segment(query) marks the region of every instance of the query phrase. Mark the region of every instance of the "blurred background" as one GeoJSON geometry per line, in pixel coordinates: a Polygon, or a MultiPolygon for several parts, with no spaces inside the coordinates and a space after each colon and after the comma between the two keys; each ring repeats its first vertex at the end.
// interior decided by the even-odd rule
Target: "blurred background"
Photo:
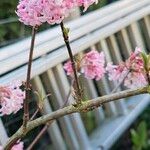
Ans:
{"type": "MultiPolygon", "coordinates": [[[[18,1],[19,0],[0,0],[0,47],[5,46],[9,44],[14,43],[16,41],[23,39],[25,37],[29,36],[31,32],[31,28],[26,26],[19,22],[15,12],[14,9],[15,11],[18,1]]],[[[96,5],[92,5],[88,10],[86,13],[87,13],[94,10],[99,9],[99,8],[104,6],[110,3],[117,1],[118,0],[101,0],[101,3],[99,3],[96,5]]],[[[40,28],[39,32],[48,28],[53,27],[46,24],[45,24],[40,28]]],[[[86,14],[84,13],[85,14],[80,14],[82,15],[86,14]]]]}
{"type": "MultiPolygon", "coordinates": [[[[18,2],[18,0],[0,0],[0,47],[3,47],[16,42],[25,38],[26,37],[30,36],[31,32],[31,28],[26,26],[19,22],[14,10],[16,9],[16,6],[18,2]]],[[[150,135],[150,106],[148,106],[144,112],[138,118],[122,136],[111,149],[114,150],[150,150],[150,141],[149,143],[150,135]]],[[[3,117],[2,119],[6,127],[8,127],[7,130],[8,135],[14,134],[13,133],[21,123],[22,122],[21,120],[22,112],[16,114],[15,119],[14,118],[13,120],[14,116],[3,117]],[[15,126],[11,126],[15,121],[15,126]]],[[[97,5],[93,5],[90,7],[86,13],[88,13],[95,10],[117,1],[118,0],[102,0],[100,1],[102,2],[97,5]]],[[[41,148],[45,146],[46,143],[51,143],[51,141],[47,138],[48,136],[46,133],[42,141],[38,141],[40,142],[33,148],[38,149],[39,144],[41,148]],[[42,142],[44,141],[45,143],[42,142]]],[[[42,127],[39,127],[28,135],[29,137],[26,142],[27,146],[31,142],[36,134],[40,131],[42,127]]],[[[88,120],[84,120],[86,126],[87,132],[89,135],[91,132],[95,127],[91,121],[92,120],[88,120]]],[[[53,28],[53,26],[49,26],[48,24],[44,24],[40,29],[38,32],[42,31],[49,28],[53,28]]],[[[88,115],[89,118],[93,118],[90,112],[88,115]]],[[[35,104],[34,101],[31,105],[32,108],[35,104]]],[[[81,15],[85,15],[81,11],[81,15]]],[[[31,113],[35,112],[31,110],[32,111],[31,113]]],[[[39,116],[41,115],[40,113],[39,116]]],[[[84,119],[84,114],[83,117],[84,119]]]]}

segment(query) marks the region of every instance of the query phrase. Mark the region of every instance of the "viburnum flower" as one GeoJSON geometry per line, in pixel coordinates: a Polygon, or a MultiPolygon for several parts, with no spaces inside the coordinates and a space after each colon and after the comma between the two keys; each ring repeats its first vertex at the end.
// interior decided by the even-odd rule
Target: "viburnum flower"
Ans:
{"type": "Polygon", "coordinates": [[[73,8],[75,4],[74,0],[20,0],[18,6],[17,5],[17,10],[16,12],[20,19],[18,19],[26,25],[35,26],[40,26],[42,23],[47,22],[50,24],[60,23],[69,13],[69,9],[73,8]]]}
{"type": "Polygon", "coordinates": [[[105,70],[104,66],[105,64],[105,60],[104,53],[102,52],[100,53],[95,50],[93,50],[89,52],[85,54],[85,55],[82,60],[81,64],[82,68],[81,71],[85,76],[86,78],[99,80],[104,76],[105,70]]]}
{"type": "Polygon", "coordinates": [[[109,62],[107,65],[106,70],[108,72],[108,76],[109,80],[113,81],[111,80],[121,82],[124,77],[125,79],[126,74],[127,75],[128,70],[125,66],[124,68],[124,64],[117,65],[113,65],[113,64],[109,62]]]}
{"type": "Polygon", "coordinates": [[[47,22],[50,24],[59,24],[64,18],[68,16],[71,10],[78,6],[82,6],[84,7],[84,11],[86,11],[88,7],[94,3],[97,3],[97,0],[20,0],[18,5],[17,8],[16,12],[19,18],[19,21],[23,22],[25,25],[36,26],[40,26],[42,23],[47,22]]]}
{"type": "Polygon", "coordinates": [[[58,24],[61,23],[64,18],[68,16],[70,7],[71,7],[71,4],[66,5],[68,4],[63,0],[47,0],[47,1],[45,0],[43,7],[42,13],[44,17],[49,24],[56,24],[54,23],[58,24]]]}
{"type": "Polygon", "coordinates": [[[144,74],[140,72],[132,72],[128,74],[124,82],[124,85],[128,88],[132,88],[130,89],[134,88],[138,88],[144,86],[146,86],[148,84],[146,78],[144,74]]]}
{"type": "MultiPolygon", "coordinates": [[[[102,52],[100,53],[95,50],[93,50],[85,54],[83,58],[81,60],[77,65],[77,69],[78,73],[79,74],[83,73],[86,78],[99,80],[104,76],[105,70],[104,66],[105,64],[105,60],[104,53],[102,52]]],[[[68,61],[68,62],[64,64],[64,68],[67,73],[67,75],[73,76],[73,71],[72,66],[70,61],[68,61]]]]}
{"type": "Polygon", "coordinates": [[[24,144],[23,142],[19,142],[10,149],[12,150],[23,150],[24,144]]]}
{"type": "Polygon", "coordinates": [[[135,52],[132,53],[127,61],[123,62],[119,65],[113,65],[110,63],[109,62],[106,68],[107,71],[109,76],[109,80],[111,80],[115,81],[120,82],[124,80],[124,85],[128,88],[136,88],[144,86],[148,84],[144,67],[144,63],[142,58],[141,55],[141,49],[136,47],[135,52]]]}
{"type": "Polygon", "coordinates": [[[21,84],[22,86],[21,82],[17,81],[5,86],[0,86],[0,106],[1,104],[0,113],[3,115],[9,115],[9,114],[18,112],[22,107],[25,96],[25,92],[20,89],[21,84]]]}
{"type": "Polygon", "coordinates": [[[44,3],[42,3],[42,0],[20,0],[18,6],[17,5],[17,10],[16,12],[19,18],[19,21],[23,22],[26,25],[35,26],[39,26],[44,22],[46,22],[46,17],[45,19],[44,14],[42,14],[44,3]]]}
{"type": "Polygon", "coordinates": [[[73,75],[73,71],[71,61],[69,61],[65,63],[63,67],[66,71],[67,73],[67,75],[72,76],[73,75]]]}
{"type": "Polygon", "coordinates": [[[131,54],[129,58],[125,63],[126,67],[131,69],[136,70],[143,71],[144,67],[144,63],[142,57],[141,56],[141,52],[142,52],[140,48],[136,47],[135,51],[132,53],[131,54]]]}
{"type": "MultiPolygon", "coordinates": [[[[18,143],[14,145],[11,149],[12,150],[23,150],[24,144],[23,142],[18,142],[18,143]]],[[[4,150],[2,146],[0,146],[0,150],[4,150]]]]}
{"type": "Polygon", "coordinates": [[[97,4],[98,2],[98,0],[77,0],[77,4],[80,6],[83,6],[84,7],[84,11],[86,11],[90,5],[95,4],[93,3],[97,4]]]}

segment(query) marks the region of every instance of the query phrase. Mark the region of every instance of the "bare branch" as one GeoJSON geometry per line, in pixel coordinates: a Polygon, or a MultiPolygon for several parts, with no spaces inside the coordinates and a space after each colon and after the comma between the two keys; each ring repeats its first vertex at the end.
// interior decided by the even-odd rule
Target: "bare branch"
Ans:
{"type": "Polygon", "coordinates": [[[40,139],[46,132],[49,126],[53,121],[47,123],[46,124],[43,128],[38,135],[34,140],[29,146],[27,149],[28,150],[32,150],[33,147],[40,139]]]}
{"type": "Polygon", "coordinates": [[[32,121],[38,113],[40,109],[38,107],[32,116],[31,115],[30,121],[32,121]]]}
{"type": "Polygon", "coordinates": [[[120,99],[129,97],[141,94],[144,94],[149,93],[150,87],[148,86],[149,87],[144,87],[139,89],[133,90],[127,90],[120,92],[104,96],[100,97],[90,100],[83,102],[79,105],[76,107],[72,105],[70,105],[61,109],[58,110],[46,115],[40,117],[32,121],[29,121],[27,124],[27,126],[25,132],[24,131],[22,126],[9,140],[6,144],[4,148],[4,150],[10,150],[10,147],[19,139],[25,136],[28,132],[37,127],[41,125],[59,118],[73,113],[79,112],[87,112],[101,106],[106,103],[120,99]]]}
{"type": "Polygon", "coordinates": [[[115,93],[118,89],[120,86],[124,81],[130,72],[132,70],[128,70],[122,79],[111,92],[111,93],[115,93]]]}

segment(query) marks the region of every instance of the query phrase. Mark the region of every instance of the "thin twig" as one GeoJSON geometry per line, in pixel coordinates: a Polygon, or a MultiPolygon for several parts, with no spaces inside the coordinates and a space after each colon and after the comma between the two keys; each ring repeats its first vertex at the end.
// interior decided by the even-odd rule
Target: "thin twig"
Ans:
{"type": "Polygon", "coordinates": [[[25,87],[25,94],[24,107],[24,111],[23,122],[23,126],[25,130],[26,128],[26,126],[29,119],[29,106],[28,104],[30,96],[30,91],[31,91],[30,87],[31,71],[32,63],[33,53],[35,40],[35,36],[37,29],[38,28],[34,27],[32,29],[32,34],[31,45],[29,55],[28,67],[27,72],[27,77],[25,87]]]}
{"type": "MultiPolygon", "coordinates": [[[[34,146],[41,138],[46,132],[48,128],[51,123],[51,122],[47,123],[46,124],[40,132],[36,137],[32,143],[31,143],[27,149],[28,150],[32,150],[32,149],[34,146]]],[[[52,122],[53,122],[53,121],[52,120],[52,122]]]]}
{"type": "Polygon", "coordinates": [[[111,93],[115,93],[123,82],[124,82],[125,78],[127,77],[131,70],[128,70],[127,72],[122,79],[111,92],[111,93]]]}
{"type": "Polygon", "coordinates": [[[81,103],[82,95],[82,93],[80,89],[80,86],[77,74],[77,70],[74,58],[72,52],[72,51],[69,40],[68,32],[66,28],[65,29],[64,24],[62,21],[60,24],[64,40],[68,51],[71,62],[74,75],[75,83],[75,87],[74,88],[76,95],[77,99],[77,103],[81,103]]]}
{"type": "Polygon", "coordinates": [[[30,121],[32,121],[38,113],[40,109],[38,107],[32,116],[31,115],[30,121]]]}
{"type": "MultiPolygon", "coordinates": [[[[46,124],[43,128],[35,138],[32,142],[27,149],[28,150],[32,150],[32,149],[34,146],[42,137],[46,132],[49,127],[54,121],[55,120],[51,121],[47,123],[46,124]]],[[[64,102],[62,106],[60,106],[60,108],[58,109],[60,109],[64,108],[67,104],[70,96],[71,94],[71,89],[73,88],[71,88],[74,83],[74,79],[72,79],[71,83],[71,87],[70,88],[67,96],[65,101],[64,102]]]]}
{"type": "Polygon", "coordinates": [[[60,108],[60,109],[64,108],[67,104],[69,100],[70,94],[71,96],[72,88],[72,87],[75,81],[76,80],[72,79],[69,91],[67,96],[66,97],[66,98],[63,104],[60,108]]]}
{"type": "MultiPolygon", "coordinates": [[[[37,103],[37,108],[35,112],[33,114],[29,120],[30,121],[31,121],[35,118],[38,113],[42,108],[40,108],[40,107],[37,103]]],[[[43,101],[52,94],[49,94],[45,96],[42,100],[43,101]]],[[[37,91],[33,92],[36,93],[38,95],[38,92],[37,91]]],[[[40,97],[38,97],[38,98],[39,98],[40,97]]]]}

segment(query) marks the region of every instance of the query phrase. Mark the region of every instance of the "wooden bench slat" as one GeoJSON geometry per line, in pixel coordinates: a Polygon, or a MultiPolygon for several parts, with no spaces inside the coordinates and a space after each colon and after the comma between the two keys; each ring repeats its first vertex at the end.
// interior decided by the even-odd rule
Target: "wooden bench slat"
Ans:
{"type": "MultiPolygon", "coordinates": [[[[57,123],[55,122],[53,122],[50,126],[47,131],[48,131],[49,135],[50,136],[52,141],[53,147],[55,147],[55,149],[59,149],[66,150],[66,146],[64,141],[60,130],[57,123]]],[[[45,97],[46,97],[46,93],[43,86],[42,82],[39,76],[38,76],[34,77],[34,78],[32,82],[32,85],[36,91],[39,91],[37,92],[42,93],[42,96],[45,97]]],[[[51,106],[50,108],[49,100],[46,98],[44,101],[44,106],[42,111],[43,115],[46,114],[51,113],[52,111],[51,106]]]]}
{"type": "MultiPolygon", "coordinates": [[[[106,7],[105,7],[100,10],[95,11],[87,15],[83,16],[82,15],[82,19],[80,18],[77,19],[69,22],[70,23],[66,23],[66,27],[67,26],[71,29],[71,33],[74,29],[77,29],[82,26],[87,24],[89,22],[89,18],[91,20],[96,20],[97,18],[101,18],[116,11],[121,10],[121,9],[133,4],[136,1],[134,0],[123,0],[106,7]]],[[[0,54],[0,61],[7,58],[27,50],[29,49],[30,39],[30,37],[12,45],[2,48],[1,47],[0,54]]],[[[59,41],[58,37],[59,38],[61,35],[59,28],[60,27],[55,27],[57,28],[54,28],[44,31],[40,33],[36,36],[36,44],[37,46],[43,43],[43,42],[50,41],[56,39],[58,39],[57,41],[59,41]]],[[[63,45],[63,41],[61,41],[62,44],[60,45],[63,45]]]]}
{"type": "MultiPolygon", "coordinates": [[[[133,13],[125,17],[124,17],[113,23],[88,35],[72,43],[72,46],[74,53],[75,54],[85,49],[96,43],[101,39],[105,38],[114,33],[129,25],[132,22],[138,20],[147,15],[150,13],[150,5],[149,5],[144,8],[133,13]],[[108,32],[105,32],[106,31],[108,32]]],[[[63,48],[61,48],[56,51],[47,55],[43,60],[43,58],[40,59],[33,62],[33,77],[35,73],[36,74],[38,74],[44,72],[44,70],[56,65],[60,62],[61,62],[68,58],[67,53],[63,48]],[[34,72],[35,68],[37,73],[34,72]],[[45,65],[47,66],[45,67],[41,67],[45,65]],[[50,61],[52,63],[47,63],[50,61]],[[40,68],[40,69],[36,69],[37,68],[36,67],[40,68]],[[47,64],[48,64],[50,65],[46,65],[47,64]],[[55,54],[57,55],[54,55],[55,54]],[[44,63],[43,61],[44,60],[44,63]],[[37,65],[34,65],[35,64],[37,65]]],[[[4,63],[6,64],[0,64],[4,66],[0,68],[1,73],[3,69],[4,72],[5,71],[9,68],[7,67],[10,66],[14,63],[14,61],[10,63],[6,62],[4,63]]],[[[1,78],[0,81],[1,83],[2,79],[4,78],[1,78]]],[[[19,59],[20,58],[16,59],[19,60],[19,59]]],[[[24,68],[23,66],[22,68],[24,68]]],[[[22,78],[24,78],[23,76],[22,78]]]]}

